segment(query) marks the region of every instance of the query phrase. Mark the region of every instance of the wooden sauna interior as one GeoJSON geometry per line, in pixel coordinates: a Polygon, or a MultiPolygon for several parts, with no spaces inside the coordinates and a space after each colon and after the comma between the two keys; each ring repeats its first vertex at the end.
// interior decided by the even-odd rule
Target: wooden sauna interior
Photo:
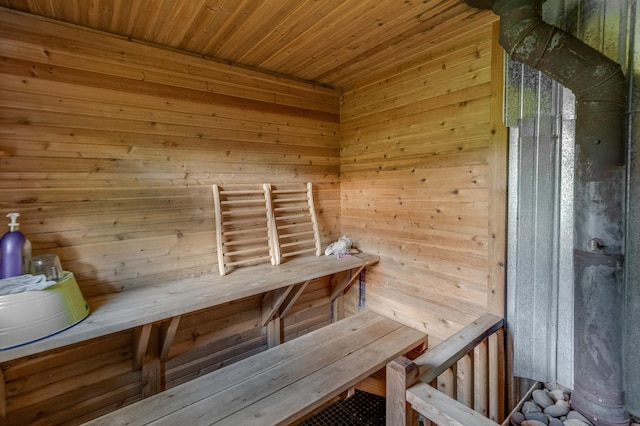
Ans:
{"type": "MultiPolygon", "coordinates": [[[[340,316],[357,312],[362,305],[427,333],[432,347],[486,312],[503,316],[506,160],[507,134],[501,123],[502,51],[497,44],[497,15],[469,7],[462,0],[292,1],[0,0],[0,215],[20,211],[20,230],[31,240],[34,254],[55,253],[75,276],[86,298],[182,278],[218,274],[212,185],[312,183],[322,248],[346,234],[361,251],[381,256],[343,297],[340,316]]],[[[267,335],[260,323],[261,297],[250,297],[184,316],[158,378],[132,366],[134,329],[0,363],[1,424],[77,424],[141,399],[153,380],[167,389],[266,349],[267,335]]],[[[281,325],[284,342],[330,323],[336,313],[329,299],[332,284],[328,278],[311,281],[281,325]]]]}

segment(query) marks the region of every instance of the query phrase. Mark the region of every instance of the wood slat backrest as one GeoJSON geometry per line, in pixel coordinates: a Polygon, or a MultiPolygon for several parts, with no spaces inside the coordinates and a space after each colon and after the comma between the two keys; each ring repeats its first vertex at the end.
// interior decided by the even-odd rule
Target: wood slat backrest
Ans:
{"type": "Polygon", "coordinates": [[[213,183],[213,190],[217,246],[218,263],[220,275],[225,275],[228,268],[236,266],[263,263],[270,260],[273,265],[277,264],[274,246],[271,213],[271,204],[269,200],[269,184],[241,184],[221,186],[213,183]]]}
{"type": "Polygon", "coordinates": [[[313,187],[311,183],[277,184],[258,184],[212,185],[213,192],[217,245],[217,252],[220,275],[225,275],[230,267],[263,263],[270,260],[273,265],[279,265],[283,258],[310,253],[321,254],[321,245],[317,220],[313,198],[313,187]]]}
{"type": "Polygon", "coordinates": [[[313,197],[313,187],[311,183],[304,184],[282,184],[272,185],[271,196],[277,241],[279,249],[277,262],[284,258],[301,254],[315,253],[318,257],[321,253],[321,245],[313,197]]]}

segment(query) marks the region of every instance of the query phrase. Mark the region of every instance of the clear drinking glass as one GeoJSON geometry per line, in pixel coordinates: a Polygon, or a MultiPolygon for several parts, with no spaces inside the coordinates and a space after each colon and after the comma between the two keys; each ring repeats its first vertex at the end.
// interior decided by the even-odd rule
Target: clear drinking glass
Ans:
{"type": "Polygon", "coordinates": [[[59,257],[55,254],[45,254],[36,256],[31,258],[30,274],[37,275],[44,274],[48,280],[52,280],[57,281],[61,280],[63,276],[63,272],[59,257]]]}

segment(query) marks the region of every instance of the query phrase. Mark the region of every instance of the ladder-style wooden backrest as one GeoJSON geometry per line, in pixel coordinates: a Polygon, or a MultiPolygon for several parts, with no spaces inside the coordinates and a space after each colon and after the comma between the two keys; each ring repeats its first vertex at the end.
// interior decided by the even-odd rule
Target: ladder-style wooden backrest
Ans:
{"type": "Polygon", "coordinates": [[[313,198],[313,188],[311,183],[285,184],[247,184],[213,185],[213,191],[219,272],[224,276],[230,267],[261,263],[270,260],[273,265],[279,265],[283,258],[314,252],[318,257],[321,253],[321,245],[313,198]]]}
{"type": "Polygon", "coordinates": [[[275,257],[273,243],[273,219],[271,219],[271,207],[268,184],[238,184],[221,186],[214,183],[213,188],[218,262],[220,274],[225,275],[229,267],[254,264],[270,261],[275,265],[275,257]]]}
{"type": "Polygon", "coordinates": [[[315,253],[318,257],[321,253],[321,245],[313,198],[313,188],[311,183],[305,184],[284,184],[272,185],[271,192],[271,199],[273,210],[275,234],[277,238],[277,253],[276,264],[280,263],[281,259],[288,257],[306,253],[315,253]]]}

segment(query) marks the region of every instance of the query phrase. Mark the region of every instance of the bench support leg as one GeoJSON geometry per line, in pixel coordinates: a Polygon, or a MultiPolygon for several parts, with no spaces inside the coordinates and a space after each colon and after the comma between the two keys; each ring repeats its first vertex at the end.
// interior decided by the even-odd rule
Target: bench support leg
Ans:
{"type": "Polygon", "coordinates": [[[145,325],[138,327],[134,330],[134,369],[137,370],[141,368],[144,360],[145,354],[147,350],[152,328],[152,324],[145,324],[145,325]]]}
{"type": "Polygon", "coordinates": [[[143,398],[154,395],[162,391],[163,366],[161,360],[161,350],[160,325],[154,325],[150,333],[148,348],[143,358],[142,369],[142,394],[143,398]]]}
{"type": "Polygon", "coordinates": [[[268,348],[272,348],[281,344],[281,319],[279,315],[275,315],[266,325],[267,329],[267,342],[268,348]]]}
{"type": "Polygon", "coordinates": [[[387,364],[386,370],[387,374],[386,393],[386,426],[406,426],[418,424],[418,413],[410,407],[406,399],[406,390],[418,381],[419,367],[406,357],[401,356],[387,364]]]}

